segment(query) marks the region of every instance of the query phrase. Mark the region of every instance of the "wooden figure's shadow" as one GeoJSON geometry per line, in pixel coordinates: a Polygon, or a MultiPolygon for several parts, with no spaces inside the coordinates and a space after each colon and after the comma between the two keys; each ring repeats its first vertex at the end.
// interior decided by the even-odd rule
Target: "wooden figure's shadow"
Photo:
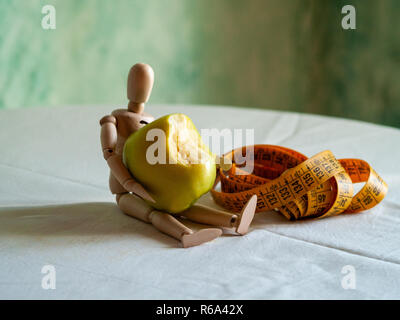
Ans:
{"type": "Polygon", "coordinates": [[[82,203],[28,207],[22,207],[0,208],[0,237],[19,237],[32,238],[32,241],[45,238],[69,237],[82,238],[92,237],[97,239],[104,237],[104,241],[108,241],[114,237],[121,237],[132,236],[133,242],[140,237],[148,238],[163,243],[167,246],[173,247],[177,247],[178,241],[158,231],[151,225],[126,215],[119,209],[115,203],[109,202],[92,202],[90,203],[82,203]]]}
{"type": "MultiPolygon", "coordinates": [[[[114,236],[132,236],[133,241],[138,240],[138,237],[146,238],[163,243],[169,247],[179,247],[179,241],[158,231],[151,225],[126,215],[119,209],[115,203],[107,202],[93,202],[89,203],[82,203],[28,207],[22,207],[0,208],[0,237],[13,237],[18,236],[27,238],[31,238],[33,242],[43,238],[72,237],[94,237],[98,239],[102,237],[107,237],[105,241],[109,241],[110,237],[114,236]]],[[[269,225],[284,224],[293,224],[275,212],[257,213],[251,226],[250,231],[262,228],[269,225]]],[[[182,219],[181,221],[187,226],[195,230],[210,227],[182,219]]],[[[232,229],[224,229],[224,236],[236,236],[232,229]]]]}

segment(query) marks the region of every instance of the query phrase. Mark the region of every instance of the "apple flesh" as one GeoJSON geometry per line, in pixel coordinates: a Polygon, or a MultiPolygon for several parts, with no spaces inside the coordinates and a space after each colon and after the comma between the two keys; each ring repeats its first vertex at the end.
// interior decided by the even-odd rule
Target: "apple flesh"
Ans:
{"type": "Polygon", "coordinates": [[[124,163],[134,178],[148,191],[156,202],[150,204],[157,209],[166,211],[170,213],[178,213],[188,208],[201,196],[210,190],[214,183],[216,176],[215,156],[203,142],[199,133],[190,118],[183,114],[172,114],[160,118],[146,125],[129,136],[124,146],[123,157],[124,163]]]}

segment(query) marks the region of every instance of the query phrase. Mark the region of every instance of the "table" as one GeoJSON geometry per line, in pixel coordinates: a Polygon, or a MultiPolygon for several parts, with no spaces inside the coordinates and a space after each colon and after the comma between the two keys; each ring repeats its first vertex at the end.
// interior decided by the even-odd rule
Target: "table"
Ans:
{"type": "MultiPolygon", "coordinates": [[[[174,112],[182,112],[191,117],[198,128],[255,129],[255,143],[280,145],[294,149],[308,156],[329,148],[338,158],[354,157],[367,160],[389,185],[389,193],[381,204],[368,212],[352,215],[343,215],[326,219],[290,222],[276,212],[260,213],[254,219],[250,233],[243,237],[227,234],[205,245],[188,249],[178,248],[177,241],[157,231],[151,226],[123,214],[117,207],[107,185],[108,169],[102,157],[99,139],[99,119],[116,108],[111,106],[78,106],[55,108],[29,108],[0,111],[1,145],[0,178],[0,298],[7,299],[280,299],[400,299],[400,130],[361,122],[313,115],[228,107],[168,105],[149,105],[146,111],[157,117],[174,112]],[[55,289],[45,289],[54,273],[44,266],[53,265],[55,274],[55,289]],[[345,287],[350,275],[354,281],[355,289],[345,287]]],[[[208,193],[198,201],[215,207],[208,193]]]]}

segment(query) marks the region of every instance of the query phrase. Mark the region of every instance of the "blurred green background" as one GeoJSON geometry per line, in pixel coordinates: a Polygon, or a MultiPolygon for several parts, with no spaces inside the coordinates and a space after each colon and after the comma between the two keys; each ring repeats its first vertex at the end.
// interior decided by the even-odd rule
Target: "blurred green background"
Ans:
{"type": "Polygon", "coordinates": [[[145,1],[125,0],[0,0],[0,108],[97,104],[121,105],[126,103],[126,77],[130,66],[139,61],[151,64],[155,71],[156,79],[150,103],[205,104],[218,104],[306,112],[351,118],[400,127],[400,0],[355,0],[351,1],[331,0],[149,0],[145,1]],[[341,26],[341,8],[347,4],[355,5],[357,12],[357,30],[343,30],[341,26]],[[50,3],[56,7],[57,30],[43,30],[41,26],[41,7],[50,3]]]}

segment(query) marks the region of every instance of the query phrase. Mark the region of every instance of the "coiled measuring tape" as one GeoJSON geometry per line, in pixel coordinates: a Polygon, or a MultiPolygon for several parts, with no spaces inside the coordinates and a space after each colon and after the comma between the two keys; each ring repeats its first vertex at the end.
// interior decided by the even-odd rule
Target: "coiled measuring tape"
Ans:
{"type": "Polygon", "coordinates": [[[229,170],[223,171],[222,166],[218,168],[217,178],[211,193],[216,203],[230,211],[239,212],[252,195],[257,194],[257,212],[272,210],[277,210],[288,219],[293,220],[308,218],[322,218],[343,213],[357,213],[374,207],[384,198],[388,190],[388,186],[378,174],[364,160],[356,159],[345,159],[337,160],[331,151],[327,150],[309,158],[298,152],[287,148],[271,145],[256,145],[251,147],[253,152],[250,160],[254,171],[250,174],[240,168],[249,163],[235,164],[236,155],[246,154],[247,146],[233,150],[222,157],[231,163],[229,170]],[[358,193],[354,195],[353,183],[360,183],[365,181],[365,184],[358,193]],[[216,189],[217,183],[221,181],[221,192],[216,189]]]}

